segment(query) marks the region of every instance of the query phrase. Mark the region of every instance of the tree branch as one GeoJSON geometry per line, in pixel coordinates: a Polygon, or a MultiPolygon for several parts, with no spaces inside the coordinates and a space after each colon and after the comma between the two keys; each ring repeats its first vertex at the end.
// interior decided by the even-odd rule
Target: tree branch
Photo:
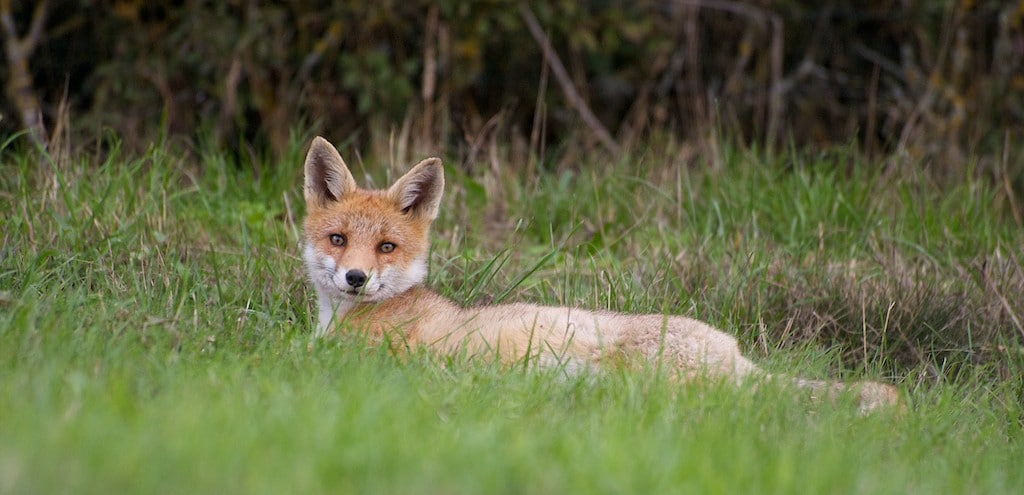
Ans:
{"type": "Polygon", "coordinates": [[[22,49],[26,52],[26,56],[30,55],[35,48],[41,38],[47,14],[48,0],[42,0],[36,6],[33,12],[32,22],[29,31],[22,40],[22,49]]]}
{"type": "Polygon", "coordinates": [[[14,23],[11,8],[10,0],[0,0],[0,22],[3,26],[9,43],[13,40],[17,41],[17,32],[14,23]]]}
{"type": "Polygon", "coordinates": [[[520,14],[532,36],[543,52],[544,56],[565,96],[576,110],[584,122],[595,134],[600,142],[610,151],[616,154],[620,153],[621,148],[608,131],[600,122],[576,90],[568,73],[532,11],[524,2],[519,2],[519,8],[520,14]]]}
{"type": "Polygon", "coordinates": [[[0,0],[0,20],[5,32],[5,50],[9,66],[7,92],[17,109],[23,126],[30,131],[31,135],[39,144],[46,146],[48,141],[47,132],[42,119],[42,111],[35,93],[28,62],[32,52],[41,38],[45,22],[48,0],[43,0],[36,4],[29,32],[23,37],[19,37],[13,17],[10,0],[0,0]]]}
{"type": "Polygon", "coordinates": [[[675,0],[677,4],[698,8],[722,11],[749,18],[768,24],[772,32],[769,53],[771,80],[768,96],[768,113],[766,139],[769,146],[775,145],[782,130],[784,81],[783,76],[783,59],[784,25],[782,17],[775,13],[758,7],[731,0],[675,0]]]}

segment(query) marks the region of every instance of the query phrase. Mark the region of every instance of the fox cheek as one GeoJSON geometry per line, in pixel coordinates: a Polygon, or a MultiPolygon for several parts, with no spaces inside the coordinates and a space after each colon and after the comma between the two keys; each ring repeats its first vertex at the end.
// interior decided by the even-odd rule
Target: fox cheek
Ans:
{"type": "Polygon", "coordinates": [[[427,271],[426,264],[426,260],[417,258],[402,266],[391,265],[383,268],[379,275],[379,284],[396,294],[404,291],[424,281],[427,271]]]}

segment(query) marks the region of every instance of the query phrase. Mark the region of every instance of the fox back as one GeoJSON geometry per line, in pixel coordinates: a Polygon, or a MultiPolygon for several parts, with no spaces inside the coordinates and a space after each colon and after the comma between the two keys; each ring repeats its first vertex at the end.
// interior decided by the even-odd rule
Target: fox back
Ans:
{"type": "Polygon", "coordinates": [[[318,330],[324,332],[333,314],[360,302],[370,303],[384,301],[422,283],[426,275],[430,225],[437,216],[444,186],[443,170],[439,158],[428,158],[419,163],[386,190],[366,190],[359,188],[347,166],[335,148],[323,138],[316,137],[305,160],[304,194],[307,206],[307,215],[304,222],[305,245],[303,254],[310,278],[318,293],[320,305],[320,322],[318,330]]]}

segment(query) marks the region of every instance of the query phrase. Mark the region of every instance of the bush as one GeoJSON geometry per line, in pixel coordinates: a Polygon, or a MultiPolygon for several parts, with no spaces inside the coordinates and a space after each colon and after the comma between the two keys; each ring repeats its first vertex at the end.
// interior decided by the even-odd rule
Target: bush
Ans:
{"type": "MultiPolygon", "coordinates": [[[[422,147],[453,146],[464,148],[496,124],[513,136],[540,138],[592,142],[567,98],[549,78],[536,40],[527,32],[516,1],[459,2],[399,1],[363,2],[298,0],[294,2],[89,0],[52,0],[42,43],[29,63],[47,121],[54,125],[65,89],[79,132],[111,127],[131,144],[142,145],[161,132],[188,138],[207,135],[221,144],[265,143],[277,150],[285,149],[291,128],[308,126],[337,139],[373,140],[367,129],[405,124],[400,136],[422,147]]],[[[916,2],[834,0],[825,5],[810,1],[657,0],[581,2],[526,2],[545,28],[582,99],[622,145],[629,145],[655,132],[693,139],[722,127],[750,142],[774,144],[785,142],[820,146],[857,141],[870,150],[895,150],[957,162],[965,151],[1001,147],[1005,131],[1024,125],[1024,6],[995,0],[916,2]]],[[[16,26],[30,23],[31,5],[10,7],[16,26]]],[[[4,135],[16,131],[21,125],[10,116],[0,121],[4,135]]],[[[8,98],[3,114],[14,115],[17,98],[8,98]]],[[[0,72],[6,80],[13,72],[3,65],[0,72]]]]}

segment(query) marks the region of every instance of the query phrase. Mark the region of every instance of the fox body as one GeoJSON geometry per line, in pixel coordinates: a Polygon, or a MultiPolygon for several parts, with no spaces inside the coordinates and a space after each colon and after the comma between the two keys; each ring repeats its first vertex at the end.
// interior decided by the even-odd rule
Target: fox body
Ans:
{"type": "MultiPolygon", "coordinates": [[[[386,190],[366,190],[359,188],[337,150],[325,139],[316,137],[306,157],[304,189],[306,204],[304,260],[318,297],[317,337],[341,330],[359,332],[376,341],[386,341],[412,347],[424,346],[442,353],[463,353],[495,357],[506,362],[528,362],[561,366],[569,372],[581,372],[611,362],[660,362],[682,380],[700,376],[721,377],[738,382],[751,376],[769,376],[741,354],[735,338],[700,321],[680,316],[632,315],[564,307],[515,304],[462,308],[423,286],[427,270],[430,225],[437,216],[444,187],[443,169],[439,158],[424,159],[386,190]]],[[[895,388],[874,381],[848,384],[794,378],[796,386],[810,388],[813,396],[831,396],[848,386],[857,390],[862,412],[899,401],[895,388]]]]}

